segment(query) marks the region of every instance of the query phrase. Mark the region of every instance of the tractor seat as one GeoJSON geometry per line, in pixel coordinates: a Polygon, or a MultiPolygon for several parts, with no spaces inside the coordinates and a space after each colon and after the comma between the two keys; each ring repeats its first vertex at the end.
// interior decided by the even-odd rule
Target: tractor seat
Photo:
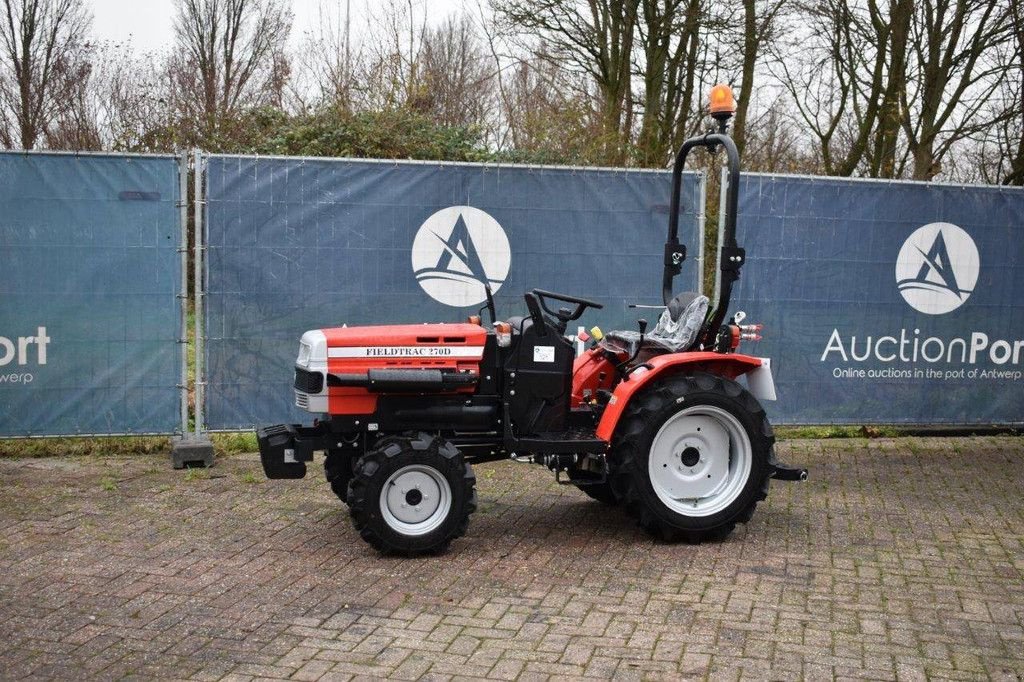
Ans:
{"type": "MultiPolygon", "coordinates": [[[[709,303],[708,297],[692,292],[685,292],[675,296],[661,314],[657,324],[653,331],[645,335],[639,349],[641,354],[652,355],[685,351],[692,346],[707,314],[709,303]]],[[[623,351],[629,356],[633,356],[637,351],[637,345],[640,341],[640,332],[625,330],[614,330],[605,335],[605,341],[612,350],[623,351]]]]}

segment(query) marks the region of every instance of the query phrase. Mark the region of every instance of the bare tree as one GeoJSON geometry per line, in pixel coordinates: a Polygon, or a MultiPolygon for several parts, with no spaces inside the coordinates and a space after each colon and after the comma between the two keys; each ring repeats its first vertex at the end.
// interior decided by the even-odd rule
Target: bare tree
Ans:
{"type": "Polygon", "coordinates": [[[359,103],[362,108],[374,110],[385,110],[403,107],[412,100],[420,86],[421,52],[426,31],[426,14],[418,15],[411,0],[390,0],[381,5],[370,19],[369,33],[361,72],[358,76],[360,94],[359,103]]]}
{"type": "Polygon", "coordinates": [[[638,25],[643,61],[636,67],[643,81],[641,126],[637,143],[638,162],[644,166],[663,166],[670,153],[690,130],[700,97],[695,95],[703,52],[700,48],[708,18],[709,0],[642,0],[642,18],[638,25]]]}
{"type": "Polygon", "coordinates": [[[176,102],[185,121],[193,117],[202,122],[201,136],[215,135],[224,121],[248,107],[278,103],[282,95],[282,72],[287,72],[283,57],[292,17],[285,0],[178,0],[175,33],[179,56],[171,61],[169,68],[175,87],[176,102]]]}
{"type": "Polygon", "coordinates": [[[106,147],[118,151],[141,152],[167,152],[188,144],[183,137],[192,128],[179,128],[179,120],[174,109],[171,94],[174,87],[161,56],[150,53],[136,54],[130,44],[102,46],[95,56],[91,81],[98,110],[99,127],[106,147]]]}
{"type": "Polygon", "coordinates": [[[522,59],[509,69],[502,100],[502,124],[508,131],[508,138],[514,141],[511,149],[503,149],[505,156],[518,160],[533,162],[584,164],[603,162],[604,146],[600,138],[601,124],[594,113],[586,76],[559,68],[547,55],[535,54],[522,59]]]}
{"type": "Polygon", "coordinates": [[[589,0],[585,3],[575,0],[495,0],[494,8],[511,30],[520,31],[539,38],[546,48],[546,53],[562,65],[590,75],[597,89],[599,117],[601,121],[606,163],[624,163],[627,144],[632,131],[632,60],[640,0],[589,0]]]}
{"type": "Polygon", "coordinates": [[[473,125],[484,126],[488,115],[494,109],[494,70],[468,16],[461,15],[457,18],[450,17],[440,25],[425,32],[416,73],[419,80],[409,105],[413,109],[428,114],[435,122],[447,126],[473,125]]]}
{"type": "Polygon", "coordinates": [[[873,144],[869,158],[869,173],[871,177],[893,178],[899,176],[901,170],[897,160],[900,131],[903,120],[901,109],[901,98],[906,91],[911,22],[914,15],[914,4],[912,0],[891,0],[886,14],[875,0],[869,0],[868,8],[873,40],[885,66],[886,77],[884,88],[871,92],[870,97],[878,102],[877,126],[873,132],[873,144]]]}
{"type": "Polygon", "coordinates": [[[53,120],[57,106],[67,94],[60,87],[74,81],[58,77],[58,73],[68,73],[78,65],[82,50],[87,49],[86,41],[91,19],[81,0],[2,0],[3,16],[0,22],[0,49],[3,62],[0,74],[0,103],[4,124],[0,130],[0,138],[6,147],[34,148],[53,120]]]}
{"type": "Polygon", "coordinates": [[[783,173],[807,173],[816,171],[813,161],[807,157],[806,146],[803,142],[800,130],[795,127],[781,97],[777,97],[764,109],[756,111],[752,117],[748,119],[748,130],[743,157],[743,168],[756,172],[783,173]]]}
{"type": "Polygon", "coordinates": [[[748,118],[756,91],[755,80],[758,73],[758,64],[775,38],[777,19],[786,4],[786,0],[742,0],[742,36],[729,36],[728,40],[736,40],[741,46],[741,67],[740,88],[737,99],[737,109],[734,126],[734,136],[738,149],[743,153],[748,135],[748,118]]]}
{"type": "Polygon", "coordinates": [[[1006,67],[998,62],[998,48],[1013,39],[1009,8],[999,8],[999,3],[983,0],[952,2],[948,0],[925,0],[914,14],[911,39],[913,50],[907,86],[901,94],[902,123],[913,161],[913,175],[915,179],[929,180],[940,171],[943,157],[955,143],[996,123],[986,112],[992,111],[987,105],[1007,73],[1006,67]]]}
{"type": "MultiPolygon", "coordinates": [[[[303,67],[303,75],[309,80],[307,87],[312,90],[312,102],[318,104],[328,104],[350,112],[354,108],[357,85],[357,73],[360,68],[361,51],[358,45],[353,45],[351,37],[350,1],[346,0],[344,8],[339,8],[335,2],[333,8],[321,2],[318,7],[318,20],[305,39],[300,60],[303,67]]],[[[299,99],[307,109],[310,105],[310,100],[301,93],[299,99]]]]}
{"type": "Polygon", "coordinates": [[[103,138],[100,128],[98,90],[94,77],[95,49],[90,46],[87,50],[71,54],[58,61],[54,73],[54,82],[62,97],[55,102],[51,119],[44,132],[45,145],[50,149],[83,150],[99,150],[103,148],[103,138]]]}
{"type": "Polygon", "coordinates": [[[1012,56],[1006,60],[1008,75],[1006,80],[1007,90],[1011,95],[1007,98],[1009,116],[1005,118],[1004,137],[1009,169],[1003,180],[1003,184],[1024,186],[1024,3],[1020,0],[1010,0],[1010,17],[1013,35],[1012,48],[1008,53],[1012,56]]]}
{"type": "Polygon", "coordinates": [[[891,177],[896,171],[896,143],[901,124],[899,93],[905,85],[905,70],[911,3],[907,0],[892,0],[889,13],[882,10],[876,0],[868,0],[866,6],[844,0],[823,0],[819,2],[795,2],[790,11],[791,39],[776,46],[775,66],[780,81],[789,94],[800,119],[811,134],[823,171],[830,175],[851,175],[860,170],[870,175],[891,177]],[[805,27],[802,31],[791,29],[795,25],[805,27]]]}

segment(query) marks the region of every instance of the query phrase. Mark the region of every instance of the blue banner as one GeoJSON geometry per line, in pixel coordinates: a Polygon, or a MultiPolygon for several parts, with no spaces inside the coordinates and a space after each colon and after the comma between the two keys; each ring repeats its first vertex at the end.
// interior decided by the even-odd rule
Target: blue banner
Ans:
{"type": "Polygon", "coordinates": [[[180,350],[179,339],[180,239],[178,164],[175,158],[0,153],[0,391],[0,436],[148,433],[171,433],[178,429],[180,350]]]}
{"type": "Polygon", "coordinates": [[[1024,190],[1013,188],[847,180],[746,174],[740,184],[739,240],[748,257],[731,309],[747,311],[750,321],[765,323],[764,341],[743,346],[746,351],[772,358],[779,400],[766,406],[774,422],[786,424],[1020,424],[1024,418],[1024,242],[1017,237],[1024,226],[1024,190]]]}
{"type": "MultiPolygon", "coordinates": [[[[535,287],[597,299],[605,304],[604,311],[587,311],[582,324],[634,330],[638,313],[625,307],[630,303],[659,303],[663,247],[667,230],[670,177],[666,172],[338,160],[277,159],[215,156],[207,164],[207,425],[213,429],[248,428],[254,425],[309,418],[294,407],[291,383],[299,337],[305,330],[347,324],[461,321],[484,305],[484,280],[495,290],[499,319],[525,314],[522,294],[535,287]]],[[[697,254],[701,190],[699,176],[686,175],[680,237],[697,254]]],[[[677,283],[679,291],[697,288],[698,261],[690,259],[677,283]]]]}

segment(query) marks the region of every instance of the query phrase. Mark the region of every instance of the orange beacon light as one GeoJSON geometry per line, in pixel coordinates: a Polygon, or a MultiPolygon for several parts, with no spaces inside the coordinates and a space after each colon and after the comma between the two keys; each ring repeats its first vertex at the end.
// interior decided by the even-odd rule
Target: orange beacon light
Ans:
{"type": "Polygon", "coordinates": [[[729,119],[736,111],[737,105],[731,89],[728,85],[723,84],[719,84],[711,88],[709,100],[709,111],[713,118],[720,119],[729,119]]]}

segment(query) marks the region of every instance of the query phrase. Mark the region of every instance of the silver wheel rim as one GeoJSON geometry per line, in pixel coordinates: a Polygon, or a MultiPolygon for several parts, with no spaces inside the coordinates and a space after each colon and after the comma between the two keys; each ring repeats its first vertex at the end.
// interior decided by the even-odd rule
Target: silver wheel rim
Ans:
{"type": "Polygon", "coordinates": [[[452,498],[450,485],[437,469],[426,465],[414,464],[403,467],[391,475],[385,483],[381,492],[379,503],[383,518],[390,528],[403,535],[416,536],[427,534],[439,527],[447,517],[451,508],[452,498]]]}
{"type": "Polygon", "coordinates": [[[748,481],[752,465],[752,450],[749,437],[737,418],[725,410],[710,405],[697,405],[677,412],[664,423],[652,441],[648,459],[649,479],[658,498],[672,511],[683,516],[702,517],[713,515],[725,509],[737,499],[748,481]]]}

